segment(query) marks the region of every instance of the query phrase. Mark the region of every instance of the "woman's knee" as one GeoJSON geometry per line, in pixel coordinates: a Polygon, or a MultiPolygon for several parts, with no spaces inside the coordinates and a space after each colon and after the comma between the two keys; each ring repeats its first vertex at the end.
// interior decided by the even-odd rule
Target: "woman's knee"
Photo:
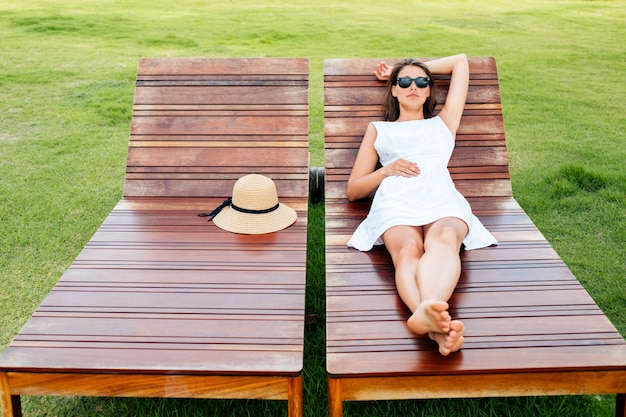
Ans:
{"type": "Polygon", "coordinates": [[[460,248],[465,234],[458,225],[452,224],[443,224],[432,228],[427,233],[425,241],[426,246],[435,243],[445,244],[454,248],[460,248]]]}
{"type": "Polygon", "coordinates": [[[386,247],[390,254],[395,265],[404,260],[418,259],[424,254],[424,249],[423,234],[421,228],[417,228],[408,226],[396,226],[387,230],[382,237],[386,247]]]}
{"type": "Polygon", "coordinates": [[[415,239],[407,239],[402,242],[399,248],[397,256],[400,260],[409,259],[419,259],[422,255],[424,251],[424,245],[422,241],[415,239]]]}

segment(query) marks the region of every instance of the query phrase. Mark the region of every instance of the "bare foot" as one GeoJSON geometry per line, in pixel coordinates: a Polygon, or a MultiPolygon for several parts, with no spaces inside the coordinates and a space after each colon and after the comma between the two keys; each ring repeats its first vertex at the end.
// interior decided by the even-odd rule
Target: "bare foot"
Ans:
{"type": "Polygon", "coordinates": [[[446,356],[453,352],[460,350],[464,343],[464,339],[463,335],[464,331],[464,326],[461,321],[455,320],[450,323],[450,331],[446,333],[429,332],[428,335],[432,340],[438,343],[440,355],[446,356]]]}
{"type": "Polygon", "coordinates": [[[448,303],[444,301],[428,300],[424,300],[407,321],[407,325],[411,331],[417,334],[422,335],[432,332],[439,333],[447,333],[451,330],[450,327],[451,319],[450,315],[447,311],[449,307],[448,303]]]}

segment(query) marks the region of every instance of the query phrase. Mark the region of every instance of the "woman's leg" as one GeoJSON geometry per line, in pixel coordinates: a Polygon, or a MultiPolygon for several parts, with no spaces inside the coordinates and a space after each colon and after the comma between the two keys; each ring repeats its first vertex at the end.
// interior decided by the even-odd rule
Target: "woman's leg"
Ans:
{"type": "MultiPolygon", "coordinates": [[[[444,218],[424,227],[424,240],[425,252],[419,263],[417,273],[417,285],[423,300],[423,304],[428,305],[428,301],[432,300],[441,309],[441,303],[445,301],[445,311],[442,315],[447,315],[448,321],[444,321],[442,326],[438,329],[432,329],[428,331],[429,337],[438,343],[440,352],[445,355],[460,349],[463,344],[463,336],[464,326],[462,322],[452,320],[449,315],[447,303],[457,285],[461,270],[461,265],[459,252],[462,241],[468,231],[466,223],[457,218],[444,218]]],[[[424,322],[424,318],[414,314],[409,320],[409,326],[413,324],[420,329],[420,321],[424,322]]]]}
{"type": "Polygon", "coordinates": [[[423,227],[401,226],[396,226],[387,230],[383,235],[383,240],[388,251],[391,255],[395,271],[395,281],[398,293],[405,304],[414,313],[421,303],[421,299],[416,281],[416,275],[418,263],[424,252],[423,237],[423,227]]]}
{"type": "Polygon", "coordinates": [[[462,242],[468,231],[466,223],[460,219],[448,217],[439,220],[429,225],[424,226],[424,254],[420,260],[417,272],[418,287],[423,299],[448,300],[456,287],[461,272],[460,249],[462,242]]]}
{"type": "Polygon", "coordinates": [[[407,322],[409,329],[418,334],[427,334],[439,344],[440,352],[445,355],[459,349],[463,343],[463,323],[452,320],[448,312],[448,300],[457,284],[460,273],[460,263],[459,250],[462,241],[467,232],[467,225],[461,220],[454,218],[444,218],[424,227],[397,226],[388,230],[383,236],[385,244],[394,261],[396,285],[401,298],[413,313],[407,322]]]}
{"type": "Polygon", "coordinates": [[[447,333],[450,329],[451,318],[448,312],[448,304],[428,293],[424,296],[421,291],[420,284],[420,268],[421,260],[424,256],[423,227],[403,226],[397,226],[391,228],[383,234],[383,240],[393,260],[395,269],[395,281],[397,290],[402,300],[413,313],[407,323],[410,330],[419,335],[425,335],[431,332],[443,332],[447,333]]]}

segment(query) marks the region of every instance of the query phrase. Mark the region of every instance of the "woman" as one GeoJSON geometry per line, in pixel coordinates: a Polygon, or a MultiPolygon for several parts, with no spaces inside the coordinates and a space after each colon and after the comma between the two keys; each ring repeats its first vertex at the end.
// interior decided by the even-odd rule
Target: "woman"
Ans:
{"type": "Polygon", "coordinates": [[[462,348],[464,324],[450,317],[448,301],[457,284],[461,272],[460,251],[462,243],[469,250],[496,244],[496,240],[473,214],[465,198],[456,190],[447,168],[454,146],[454,138],[460,123],[469,85],[469,66],[465,53],[430,61],[426,64],[407,59],[392,68],[382,61],[374,72],[379,80],[388,80],[383,108],[383,121],[370,123],[364,136],[347,184],[347,197],[352,201],[366,197],[376,190],[368,216],[359,226],[347,244],[362,251],[370,250],[374,244],[384,244],[391,255],[395,269],[395,281],[399,295],[412,313],[407,322],[409,329],[419,335],[427,335],[438,344],[440,353],[445,356],[462,348]],[[431,73],[450,74],[450,84],[445,103],[438,115],[434,116],[435,100],[435,86],[431,73]]]}

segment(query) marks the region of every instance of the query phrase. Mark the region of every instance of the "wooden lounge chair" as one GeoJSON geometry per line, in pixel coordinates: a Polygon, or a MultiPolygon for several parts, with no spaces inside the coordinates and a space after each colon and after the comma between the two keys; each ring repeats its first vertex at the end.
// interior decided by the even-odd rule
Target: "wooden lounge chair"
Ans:
{"type": "MultiPolygon", "coordinates": [[[[324,65],[325,129],[326,285],[327,317],[327,364],[330,416],[342,416],[344,401],[391,399],[597,394],[618,394],[616,414],[623,417],[626,388],[626,342],[596,305],[512,196],[496,66],[493,58],[472,58],[470,89],[455,151],[449,165],[456,186],[468,199],[476,214],[499,241],[498,246],[462,253],[462,278],[450,302],[452,316],[464,321],[467,330],[463,350],[443,358],[433,342],[410,333],[405,324],[409,314],[395,291],[392,262],[383,246],[365,254],[345,246],[347,240],[368,211],[370,201],[348,202],[345,193],[346,183],[367,123],[379,119],[384,84],[375,79],[372,73],[380,59],[327,59],[324,65]]],[[[449,77],[437,76],[441,103],[445,97],[449,77]]]]}
{"type": "Polygon", "coordinates": [[[20,416],[20,395],[46,395],[272,399],[288,401],[288,415],[302,416],[302,387],[308,182],[308,65],[307,59],[257,59],[144,59],[139,62],[124,192],[121,200],[0,358],[0,384],[3,417],[20,416]],[[254,172],[274,179],[281,202],[297,210],[298,218],[294,225],[272,234],[243,235],[226,232],[197,214],[213,210],[231,194],[237,178],[254,172]]]}

